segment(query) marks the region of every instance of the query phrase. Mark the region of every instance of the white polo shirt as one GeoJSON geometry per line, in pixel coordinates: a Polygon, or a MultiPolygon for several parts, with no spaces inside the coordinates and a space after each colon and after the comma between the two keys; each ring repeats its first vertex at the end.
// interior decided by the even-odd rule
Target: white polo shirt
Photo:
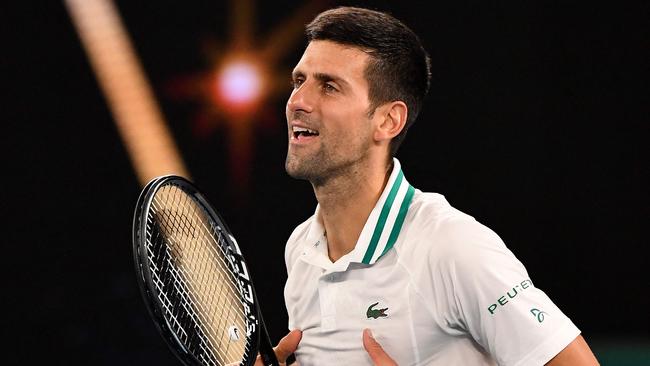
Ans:
{"type": "Polygon", "coordinates": [[[301,329],[304,333],[296,354],[300,366],[320,365],[373,365],[362,345],[362,329],[369,328],[387,353],[401,365],[544,365],[580,334],[578,329],[531,280],[524,267],[496,234],[469,216],[451,207],[442,195],[415,190],[405,179],[398,161],[394,158],[394,167],[386,187],[368,219],[353,250],[332,264],[327,253],[327,242],[318,206],[314,215],[295,229],[288,241],[285,253],[288,276],[284,291],[290,329],[301,329]]]}

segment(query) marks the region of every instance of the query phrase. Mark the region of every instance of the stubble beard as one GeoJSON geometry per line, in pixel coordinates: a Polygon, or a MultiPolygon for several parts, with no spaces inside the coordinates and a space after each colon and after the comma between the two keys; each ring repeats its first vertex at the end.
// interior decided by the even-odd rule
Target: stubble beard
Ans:
{"type": "Polygon", "coordinates": [[[285,163],[285,169],[292,178],[310,181],[313,184],[318,185],[322,184],[326,181],[328,176],[326,167],[331,165],[332,163],[323,149],[319,149],[316,153],[309,155],[298,156],[296,151],[292,152],[289,148],[285,163]]]}
{"type": "Polygon", "coordinates": [[[331,152],[334,151],[340,152],[345,150],[333,145],[331,149],[326,149],[322,147],[314,153],[300,156],[289,149],[285,164],[285,169],[290,176],[296,179],[308,180],[313,186],[318,187],[324,186],[334,178],[341,177],[354,172],[356,166],[363,163],[367,154],[369,143],[361,145],[360,149],[344,156],[331,152]]]}

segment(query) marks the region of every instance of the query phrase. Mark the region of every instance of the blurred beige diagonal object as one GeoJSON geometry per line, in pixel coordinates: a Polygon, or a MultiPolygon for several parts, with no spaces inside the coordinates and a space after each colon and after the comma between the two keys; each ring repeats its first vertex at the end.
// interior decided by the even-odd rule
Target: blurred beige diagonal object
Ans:
{"type": "Polygon", "coordinates": [[[108,103],[139,180],[142,185],[154,177],[166,174],[174,174],[190,178],[179,152],[167,127],[162,114],[117,11],[111,0],[64,0],[66,6],[79,35],[97,79],[108,103]]]}

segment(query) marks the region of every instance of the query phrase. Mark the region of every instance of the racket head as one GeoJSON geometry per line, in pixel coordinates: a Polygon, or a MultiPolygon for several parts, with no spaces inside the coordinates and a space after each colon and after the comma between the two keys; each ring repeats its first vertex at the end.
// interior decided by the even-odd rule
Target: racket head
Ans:
{"type": "Polygon", "coordinates": [[[183,177],[171,175],[155,178],[146,185],[137,201],[133,223],[133,254],[139,287],[148,310],[163,338],[178,358],[186,365],[253,365],[259,348],[261,334],[266,334],[257,302],[249,272],[240,248],[224,221],[194,185],[183,177]]]}

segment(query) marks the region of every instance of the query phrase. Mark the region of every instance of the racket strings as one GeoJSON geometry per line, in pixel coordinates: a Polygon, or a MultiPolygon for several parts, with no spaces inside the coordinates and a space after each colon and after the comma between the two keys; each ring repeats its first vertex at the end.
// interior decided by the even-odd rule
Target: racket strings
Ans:
{"type": "MultiPolygon", "coordinates": [[[[200,358],[207,362],[209,364],[213,364],[215,363],[211,354],[213,349],[219,350],[219,347],[215,348],[215,344],[214,336],[211,336],[210,332],[207,332],[207,334],[201,334],[204,332],[199,332],[194,336],[199,336],[199,343],[194,339],[190,339],[190,344],[198,344],[198,347],[204,352],[199,352],[200,358]],[[205,335],[209,337],[205,340],[205,335]]],[[[197,314],[191,306],[188,307],[187,301],[182,303],[182,304],[188,314],[190,314],[192,319],[192,323],[196,326],[204,325],[210,325],[210,323],[205,321],[205,319],[197,319],[197,314]]],[[[190,292],[188,293],[193,293],[195,291],[199,291],[204,290],[202,294],[205,294],[205,289],[195,289],[197,288],[192,289],[192,281],[185,283],[190,285],[190,292]]],[[[198,315],[205,314],[206,310],[204,306],[198,306],[204,309],[198,309],[198,315]]],[[[197,302],[195,300],[195,305],[202,305],[201,301],[197,302]]],[[[180,214],[181,220],[182,223],[182,218],[186,215],[180,214]]],[[[188,292],[184,291],[187,297],[188,292]]],[[[223,345],[218,345],[221,346],[223,349],[223,345]]],[[[212,328],[207,330],[213,330],[212,328]]],[[[223,353],[221,356],[224,357],[223,353]]],[[[191,338],[197,338],[193,337],[191,338]]]]}
{"type": "Polygon", "coordinates": [[[220,242],[225,239],[218,225],[211,220],[200,205],[179,188],[175,186],[167,186],[160,189],[153,199],[151,211],[147,218],[147,250],[153,281],[158,290],[159,298],[165,310],[165,316],[184,345],[207,364],[218,365],[240,361],[249,345],[244,334],[247,323],[238,282],[232,270],[233,264],[220,242]]]}
{"type": "MultiPolygon", "coordinates": [[[[167,247],[158,245],[147,245],[147,251],[149,258],[154,259],[149,261],[151,269],[152,280],[158,291],[158,295],[165,312],[165,318],[171,321],[172,328],[181,333],[179,336],[183,341],[187,341],[188,335],[183,326],[187,323],[186,317],[194,315],[191,311],[186,313],[180,312],[174,309],[173,304],[178,303],[175,297],[170,299],[168,295],[180,295],[183,299],[187,292],[183,282],[178,280],[178,274],[173,270],[173,266],[170,262],[170,255],[168,250],[160,250],[167,247]],[[170,292],[166,290],[171,285],[177,292],[170,292]],[[158,267],[157,263],[163,264],[158,267]]],[[[160,232],[156,231],[153,238],[146,240],[150,243],[160,243],[162,240],[160,232]]],[[[185,307],[186,301],[180,301],[185,307]]]]}
{"type": "MultiPolygon", "coordinates": [[[[221,244],[219,245],[224,239],[221,232],[212,220],[201,220],[190,224],[199,224],[201,228],[209,233],[209,235],[200,237],[212,241],[211,245],[206,246],[211,249],[208,253],[212,260],[221,265],[219,274],[223,276],[224,272],[228,274],[232,273],[225,267],[233,263],[225,263],[224,258],[228,257],[221,244]],[[210,227],[205,227],[207,222],[210,227]]],[[[241,310],[241,303],[239,297],[225,296],[219,296],[218,299],[229,300],[227,304],[218,301],[217,306],[213,307],[213,311],[210,313],[208,309],[202,308],[205,314],[212,314],[211,321],[219,320],[216,329],[223,329],[230,324],[234,316],[239,315],[243,320],[245,316],[241,310]],[[239,309],[239,314],[234,313],[239,309]],[[225,309],[226,314],[222,313],[225,309]]],[[[231,295],[240,291],[234,286],[232,282],[228,281],[222,282],[230,287],[228,294],[231,295]]],[[[233,342],[225,342],[226,352],[227,355],[233,342]]],[[[195,204],[193,200],[186,195],[182,195],[183,199],[195,204]]],[[[221,341],[216,349],[222,349],[224,345],[221,341]]],[[[210,281],[200,283],[215,284],[218,282],[210,281]]],[[[184,205],[184,207],[190,207],[190,205],[184,205]]],[[[211,297],[210,301],[215,300],[211,297]]],[[[223,295],[222,291],[219,295],[223,295]]]]}
{"type": "MultiPolygon", "coordinates": [[[[210,310],[205,308],[204,304],[206,303],[206,300],[214,303],[214,299],[210,298],[206,299],[204,295],[204,301],[199,301],[196,303],[200,306],[199,313],[201,315],[205,315],[209,318],[211,314],[210,310]]],[[[209,340],[211,344],[211,348],[215,348],[216,345],[216,350],[223,349],[224,345],[222,341],[217,345],[213,344],[217,341],[214,338],[214,332],[208,332],[209,340]]],[[[202,263],[195,258],[188,263],[195,264],[199,264],[199,268],[195,268],[200,275],[202,273],[207,274],[211,274],[211,272],[204,270],[202,263]]],[[[199,278],[195,278],[195,281],[191,281],[190,285],[198,283],[204,285],[208,284],[208,285],[216,283],[215,281],[207,281],[199,276],[199,278]]],[[[180,221],[186,225],[189,224],[195,224],[193,227],[196,228],[197,222],[188,222],[187,217],[187,210],[181,212],[180,217],[186,219],[180,221]]],[[[205,288],[194,289],[193,288],[194,292],[199,291],[200,294],[205,295],[211,295],[213,292],[205,292],[212,289],[207,289],[203,286],[205,288]]],[[[185,207],[183,208],[192,210],[192,207],[185,204],[186,202],[181,203],[179,202],[173,202],[178,207],[185,207]]],[[[216,305],[214,310],[218,311],[223,314],[223,305],[220,301],[216,305]]],[[[208,325],[212,324],[212,319],[203,319],[202,324],[208,325]]],[[[183,200],[190,199],[185,195],[175,195],[174,198],[179,198],[183,200]]],[[[230,316],[225,316],[222,314],[218,319],[232,320],[230,316]]],[[[228,309],[229,314],[233,308],[232,303],[227,305],[224,309],[228,309]]],[[[200,346],[204,351],[209,352],[205,344],[199,343],[200,346]]],[[[222,258],[211,258],[214,259],[219,259],[220,264],[224,265],[222,258]]],[[[226,343],[226,353],[228,353],[228,349],[231,343],[226,343]]],[[[198,224],[203,224],[206,220],[199,220],[198,224]]],[[[208,253],[200,253],[204,256],[206,254],[215,254],[208,251],[208,253]]],[[[228,297],[220,296],[219,299],[228,299],[228,297]]],[[[201,225],[204,230],[207,229],[205,225],[201,225]]],[[[202,234],[201,238],[206,238],[206,236],[202,234]]],[[[209,330],[215,331],[211,326],[209,330]]],[[[214,231],[211,237],[215,236],[214,235],[214,231]]],[[[205,242],[200,243],[205,245],[205,242]]],[[[195,247],[191,249],[196,249],[195,247]]]]}
{"type": "Polygon", "coordinates": [[[159,231],[154,229],[150,244],[152,245],[147,246],[147,251],[150,258],[150,264],[152,276],[152,280],[158,291],[158,297],[165,311],[165,318],[171,321],[172,328],[179,337],[183,344],[191,344],[190,339],[192,336],[185,329],[191,319],[194,323],[194,327],[198,327],[200,322],[194,310],[187,305],[191,302],[188,293],[187,284],[176,268],[172,258],[169,248],[165,243],[164,235],[159,231]],[[184,309],[178,308],[179,303],[184,309]]]}
{"type": "MultiPolygon", "coordinates": [[[[202,237],[210,239],[214,242],[208,247],[220,251],[221,255],[216,255],[215,251],[209,251],[209,254],[213,256],[211,259],[222,265],[221,270],[226,271],[225,273],[229,273],[225,267],[229,264],[225,263],[226,254],[222,246],[218,244],[224,240],[222,232],[217,227],[212,220],[208,220],[199,222],[203,229],[210,233],[210,235],[202,237]],[[206,222],[210,224],[209,228],[205,226],[206,222]],[[215,237],[217,238],[215,242],[215,237]]],[[[240,307],[234,305],[238,305],[233,303],[233,299],[241,306],[240,298],[225,297],[221,295],[220,299],[227,299],[231,301],[225,307],[227,313],[225,317],[222,311],[218,314],[212,313],[212,320],[217,319],[219,320],[218,329],[224,329],[224,327],[228,325],[228,320],[231,320],[235,314],[232,313],[240,309],[239,316],[245,317],[240,307]]],[[[230,285],[230,291],[240,291],[233,286],[231,282],[225,282],[225,284],[230,285]]],[[[231,345],[234,343],[228,341],[225,345],[227,354],[231,345]]],[[[213,311],[223,310],[223,306],[218,310],[216,306],[213,311]]],[[[184,199],[189,200],[189,196],[183,195],[184,199]]],[[[220,342],[218,350],[223,346],[220,342]]],[[[203,310],[207,312],[208,308],[203,310]]],[[[215,282],[207,282],[211,284],[215,282]]],[[[220,272],[222,275],[224,272],[220,272]]]]}

